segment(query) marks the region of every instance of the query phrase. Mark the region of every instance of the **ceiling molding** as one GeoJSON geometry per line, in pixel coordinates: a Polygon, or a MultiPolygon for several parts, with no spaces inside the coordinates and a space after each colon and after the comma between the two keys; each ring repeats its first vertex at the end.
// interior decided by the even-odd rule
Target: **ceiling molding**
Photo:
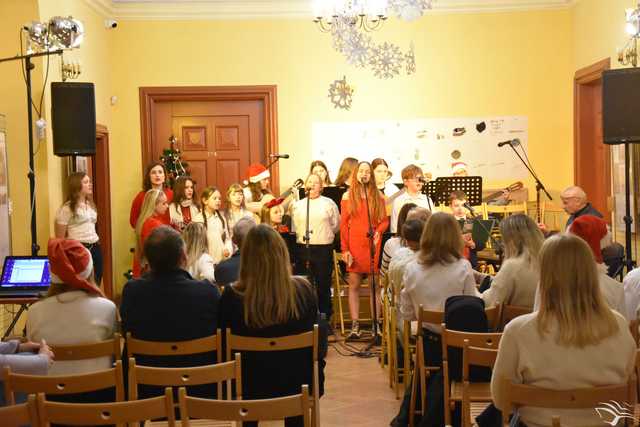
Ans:
{"type": "MultiPolygon", "coordinates": [[[[172,0],[84,0],[90,7],[103,16],[123,20],[216,20],[239,19],[282,19],[286,18],[309,19],[312,15],[312,0],[172,0]]],[[[580,0],[435,0],[433,9],[428,14],[465,13],[482,13],[560,9],[568,9],[580,0]]]]}

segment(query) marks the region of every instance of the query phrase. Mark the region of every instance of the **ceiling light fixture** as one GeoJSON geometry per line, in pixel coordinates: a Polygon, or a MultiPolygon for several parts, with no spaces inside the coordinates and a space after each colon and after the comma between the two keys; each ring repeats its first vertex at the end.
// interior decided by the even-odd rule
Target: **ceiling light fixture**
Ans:
{"type": "Polygon", "coordinates": [[[640,2],[635,9],[625,9],[625,19],[626,23],[625,28],[626,33],[631,36],[624,47],[618,50],[618,59],[619,63],[626,66],[631,65],[635,68],[638,64],[638,40],[640,37],[640,2]]]}

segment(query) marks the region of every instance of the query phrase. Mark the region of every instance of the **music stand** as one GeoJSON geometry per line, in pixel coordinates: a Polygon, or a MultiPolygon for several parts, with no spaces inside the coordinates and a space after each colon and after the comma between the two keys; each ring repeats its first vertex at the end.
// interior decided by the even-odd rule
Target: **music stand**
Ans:
{"type": "Polygon", "coordinates": [[[423,189],[423,193],[430,197],[436,206],[441,205],[448,205],[450,194],[454,191],[461,191],[466,194],[468,203],[473,206],[481,205],[482,201],[482,177],[478,176],[469,176],[465,177],[440,177],[433,181],[427,182],[423,189]]]}

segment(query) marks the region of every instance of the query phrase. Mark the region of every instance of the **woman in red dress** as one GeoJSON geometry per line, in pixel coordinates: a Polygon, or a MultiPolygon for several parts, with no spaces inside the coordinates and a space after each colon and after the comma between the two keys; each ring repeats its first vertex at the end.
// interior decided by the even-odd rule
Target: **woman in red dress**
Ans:
{"type": "Polygon", "coordinates": [[[386,214],[384,197],[378,190],[372,177],[372,168],[368,162],[360,162],[351,175],[349,190],[343,196],[341,204],[341,247],[343,260],[347,266],[349,289],[349,308],[352,321],[352,328],[348,339],[356,339],[360,337],[359,322],[359,292],[362,279],[370,273],[371,265],[370,249],[368,233],[370,220],[373,233],[373,242],[375,246],[375,254],[373,263],[374,273],[377,274],[378,270],[381,242],[381,235],[388,226],[389,220],[386,214]],[[367,199],[369,207],[369,212],[367,212],[367,199]]]}
{"type": "Polygon", "coordinates": [[[143,253],[144,243],[154,229],[161,226],[166,225],[164,217],[168,210],[168,202],[165,193],[159,190],[153,189],[146,192],[143,201],[140,214],[135,228],[136,234],[136,248],[134,256],[133,271],[133,277],[138,278],[145,272],[146,263],[143,259],[143,253]]]}
{"type": "MultiPolygon", "coordinates": [[[[166,184],[167,173],[164,164],[161,162],[154,162],[146,167],[143,182],[143,190],[139,192],[133,200],[130,212],[130,226],[135,229],[140,215],[145,195],[149,190],[153,189],[162,190],[167,198],[167,202],[171,204],[173,197],[173,192],[166,184]]],[[[170,225],[170,218],[168,210],[167,210],[162,218],[166,225],[170,225]]]]}

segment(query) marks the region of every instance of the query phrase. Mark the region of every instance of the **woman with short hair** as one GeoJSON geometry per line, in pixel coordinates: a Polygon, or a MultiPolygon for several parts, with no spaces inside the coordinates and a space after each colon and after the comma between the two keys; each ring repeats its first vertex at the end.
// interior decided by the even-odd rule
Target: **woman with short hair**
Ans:
{"type": "MultiPolygon", "coordinates": [[[[568,234],[552,236],[543,244],[540,254],[540,307],[538,311],[514,318],[506,326],[500,343],[491,383],[491,391],[495,405],[500,409],[506,409],[501,382],[505,379],[518,383],[554,390],[566,390],[622,384],[628,381],[633,373],[636,355],[636,347],[625,318],[609,308],[600,290],[596,263],[588,245],[579,237],[568,234]]],[[[559,416],[563,426],[598,426],[604,423],[593,409],[549,409],[523,406],[519,408],[520,420],[530,427],[551,425],[552,416],[559,416]]]]}

